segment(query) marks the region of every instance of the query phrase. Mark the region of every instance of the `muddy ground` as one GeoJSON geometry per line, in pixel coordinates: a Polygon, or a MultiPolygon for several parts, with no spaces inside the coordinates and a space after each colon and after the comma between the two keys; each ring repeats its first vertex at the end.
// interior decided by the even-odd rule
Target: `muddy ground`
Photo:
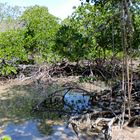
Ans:
{"type": "MultiPolygon", "coordinates": [[[[44,79],[46,80],[41,81],[41,83],[36,83],[36,81],[30,79],[28,80],[17,80],[19,79],[11,80],[7,80],[5,81],[1,80],[0,83],[0,99],[1,101],[5,100],[9,99],[8,100],[12,99],[16,94],[16,96],[18,95],[17,93],[20,92],[22,93],[22,91],[18,91],[19,89],[17,88],[17,92],[13,93],[12,90],[13,87],[16,87],[23,85],[29,85],[34,88],[33,89],[37,91],[35,97],[42,95],[43,95],[42,98],[43,98],[45,94],[44,94],[51,84],[52,85],[56,84],[61,85],[65,85],[69,84],[73,85],[77,85],[89,91],[100,91],[106,89],[110,89],[104,83],[100,82],[96,82],[91,84],[89,83],[78,83],[78,77],[71,77],[67,78],[59,78],[51,79],[48,85],[48,80],[44,79]],[[39,92],[41,93],[38,93],[39,92]]],[[[114,126],[112,132],[112,140],[139,140],[140,138],[140,128],[138,127],[134,128],[126,127],[119,129],[121,128],[114,126]]],[[[60,131],[60,135],[63,136],[59,139],[66,140],[64,139],[69,139],[68,134],[60,131]]],[[[75,140],[77,139],[76,134],[73,138],[73,140],[75,139],[75,140]]],[[[23,91],[23,96],[27,96],[26,95],[23,91]]],[[[88,138],[87,136],[87,140],[89,139],[90,140],[92,138],[88,138]]],[[[53,91],[54,89],[55,88],[50,89],[53,91]]],[[[3,130],[0,130],[0,134],[2,131],[3,130]]],[[[29,93],[32,94],[32,92],[29,93]]],[[[84,139],[86,139],[85,137],[84,139]]]]}

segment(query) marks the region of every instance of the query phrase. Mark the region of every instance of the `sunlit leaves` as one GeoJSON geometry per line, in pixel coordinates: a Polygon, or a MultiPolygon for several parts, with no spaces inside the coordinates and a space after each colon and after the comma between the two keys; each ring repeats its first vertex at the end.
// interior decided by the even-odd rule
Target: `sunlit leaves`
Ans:
{"type": "Polygon", "coordinates": [[[38,55],[41,57],[46,57],[47,60],[47,55],[44,53],[47,53],[54,44],[54,37],[59,27],[58,20],[59,19],[55,17],[49,13],[47,8],[45,7],[35,6],[33,7],[29,7],[23,14],[21,18],[21,20],[23,20],[25,22],[24,35],[25,44],[24,45],[26,49],[30,54],[38,55]]]}
{"type": "Polygon", "coordinates": [[[64,25],[59,29],[59,30],[56,35],[56,47],[55,45],[54,50],[56,50],[56,52],[64,58],[66,58],[71,61],[77,61],[84,58],[88,52],[88,38],[84,37],[76,28],[70,26],[64,25]]]}
{"type": "Polygon", "coordinates": [[[49,13],[47,8],[46,7],[36,6],[32,6],[34,7],[30,7],[25,10],[21,17],[15,20],[10,18],[10,20],[15,21],[16,25],[15,30],[12,23],[6,18],[3,22],[7,24],[8,21],[8,24],[13,27],[11,28],[7,28],[0,33],[0,63],[4,62],[0,69],[1,69],[0,75],[7,75],[11,73],[16,73],[16,69],[17,64],[26,62],[30,62],[30,58],[31,59],[36,62],[40,62],[42,60],[43,62],[47,60],[52,61],[49,59],[54,59],[51,47],[55,45],[54,38],[57,31],[59,27],[59,19],[55,17],[49,13]],[[22,24],[23,25],[18,28],[17,29],[18,24],[22,24]]]}
{"type": "Polygon", "coordinates": [[[0,33],[0,55],[1,65],[0,67],[1,71],[0,76],[1,74],[4,75],[9,75],[11,73],[16,73],[16,68],[17,70],[16,65],[18,60],[27,61],[27,56],[26,51],[23,46],[24,43],[22,33],[18,30],[12,30],[8,31],[0,33]]]}

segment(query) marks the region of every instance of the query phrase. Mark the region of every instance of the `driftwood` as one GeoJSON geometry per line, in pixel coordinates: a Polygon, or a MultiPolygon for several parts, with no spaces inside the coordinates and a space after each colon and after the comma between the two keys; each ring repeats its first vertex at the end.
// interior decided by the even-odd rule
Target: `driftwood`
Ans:
{"type": "MultiPolygon", "coordinates": [[[[121,127],[129,126],[130,127],[140,127],[140,116],[135,116],[133,117],[124,124],[126,125],[120,126],[122,120],[120,115],[118,115],[115,117],[106,117],[105,118],[106,114],[110,114],[110,112],[108,111],[101,111],[103,112],[98,111],[96,112],[88,113],[82,114],[84,115],[79,115],[70,117],[68,124],[69,125],[71,125],[74,131],[77,135],[78,137],[83,130],[90,131],[91,131],[94,136],[94,134],[98,134],[100,133],[104,134],[104,139],[107,140],[111,139],[112,135],[112,127],[115,125],[121,127]]],[[[120,114],[122,112],[115,112],[120,114]]],[[[126,118],[128,119],[128,115],[126,118]]]]}
{"type": "MultiPolygon", "coordinates": [[[[82,92],[83,94],[82,93],[83,97],[85,95],[91,95],[91,92],[88,91],[84,89],[77,87],[63,87],[62,89],[55,91],[47,96],[46,99],[44,99],[38,103],[33,107],[32,112],[39,111],[47,111],[48,109],[48,107],[50,107],[50,111],[52,107],[56,105],[62,105],[60,104],[65,105],[66,105],[70,107],[71,109],[71,106],[70,105],[66,103],[64,99],[68,92],[73,90],[82,92]]],[[[66,111],[62,110],[62,112],[60,111],[61,113],[65,112],[66,114],[66,111]]],[[[78,110],[75,110],[75,114],[77,111],[78,110]]],[[[67,113],[70,114],[70,112],[67,113]]]]}
{"type": "Polygon", "coordinates": [[[121,73],[121,68],[120,61],[118,60],[111,61],[99,59],[96,59],[90,62],[85,61],[77,63],[74,63],[66,61],[62,61],[62,62],[50,65],[46,64],[39,66],[41,65],[30,65],[24,64],[17,66],[18,72],[18,77],[19,79],[24,81],[25,80],[37,78],[35,79],[44,79],[42,78],[47,77],[51,78],[54,77],[67,76],[71,76],[76,75],[74,76],[79,76],[79,75],[84,77],[86,76],[90,76],[92,71],[92,77],[94,74],[94,77],[98,76],[102,78],[104,80],[106,80],[112,77],[112,76],[115,77],[121,73]]]}
{"type": "MultiPolygon", "coordinates": [[[[104,134],[104,139],[108,140],[109,139],[111,138],[111,130],[113,125],[117,125],[120,127],[128,126],[131,127],[140,127],[140,99],[140,92],[138,91],[138,87],[135,83],[135,85],[133,85],[133,89],[131,95],[132,95],[131,106],[130,111],[129,108],[125,108],[125,114],[123,114],[123,103],[127,104],[127,100],[124,100],[123,90],[122,92],[121,89],[120,84],[113,86],[112,90],[105,90],[101,92],[97,93],[91,94],[91,101],[93,104],[93,110],[90,112],[87,111],[77,116],[72,116],[70,119],[68,124],[71,124],[76,134],[80,133],[81,130],[85,130],[86,129],[95,132],[104,134]],[[131,113],[131,119],[129,119],[129,110],[131,113]],[[96,109],[94,108],[95,106],[96,108],[96,109]]],[[[126,96],[128,96],[127,93],[126,96]]]]}
{"type": "Polygon", "coordinates": [[[66,87],[61,87],[63,88],[59,90],[52,93],[52,94],[48,95],[48,97],[36,105],[33,110],[35,111],[38,110],[45,104],[45,110],[43,111],[55,111],[63,114],[67,114],[70,118],[67,125],[71,125],[76,134],[79,135],[79,133],[86,130],[86,131],[90,131],[94,133],[100,133],[104,134],[104,138],[107,140],[111,138],[112,126],[115,125],[119,125],[119,127],[123,127],[125,125],[135,127],[139,127],[140,125],[140,118],[139,120],[140,112],[140,91],[139,84],[134,82],[133,80],[131,95],[131,108],[124,107],[124,102],[126,106],[128,104],[127,97],[128,99],[128,95],[126,92],[126,97],[125,99],[124,94],[121,88],[121,82],[119,82],[113,86],[111,90],[105,90],[101,92],[90,92],[80,88],[76,86],[74,87],[70,86],[66,87]],[[71,113],[66,111],[62,109],[62,110],[51,108],[51,105],[61,105],[65,103],[64,98],[70,90],[74,90],[83,92],[83,96],[87,95],[90,96],[90,101],[92,108],[93,109],[83,111],[78,114],[75,109],[75,112],[76,115],[72,116],[71,117],[71,113]],[[129,119],[129,110],[131,113],[131,119],[129,119]],[[48,98],[51,101],[47,103],[48,98]],[[59,99],[55,100],[57,96],[58,98],[59,99]],[[47,106],[50,105],[49,107],[47,106]]]}
{"type": "Polygon", "coordinates": [[[92,117],[96,114],[94,113],[87,113],[87,114],[80,116],[74,116],[69,119],[68,125],[71,125],[74,131],[79,137],[80,133],[82,130],[87,131],[91,131],[94,136],[94,134],[98,134],[100,133],[104,134],[104,138],[107,140],[111,137],[112,133],[112,126],[116,119],[115,117],[111,118],[103,118],[97,117],[97,119],[96,119],[92,117]]]}

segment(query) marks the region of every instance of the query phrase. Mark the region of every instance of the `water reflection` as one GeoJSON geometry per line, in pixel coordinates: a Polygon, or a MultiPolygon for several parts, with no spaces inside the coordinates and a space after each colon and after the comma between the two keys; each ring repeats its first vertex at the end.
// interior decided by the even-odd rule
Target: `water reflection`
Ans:
{"type": "MultiPolygon", "coordinates": [[[[21,85],[13,86],[6,91],[7,92],[0,93],[0,137],[4,135],[10,135],[12,138],[12,140],[49,140],[57,138],[57,140],[61,140],[66,139],[72,140],[77,139],[74,132],[70,129],[66,128],[66,126],[62,119],[58,118],[60,117],[58,113],[52,112],[37,112],[33,113],[31,112],[33,105],[37,102],[41,100],[43,100],[46,95],[40,91],[32,84],[27,84],[29,85],[21,85]]],[[[69,101],[68,102],[70,105],[73,101],[74,102],[76,106],[77,102],[78,101],[79,102],[78,106],[79,107],[81,108],[81,104],[83,102],[87,103],[88,99],[85,95],[85,97],[75,95],[75,92],[72,99],[72,96],[68,94],[67,95],[65,99],[69,101]],[[76,97],[78,100],[72,100],[76,97]],[[80,102],[79,101],[82,100],[80,104],[80,102]]],[[[44,93],[48,94],[52,92],[50,89],[52,88],[46,88],[46,92],[44,93]]]]}
{"type": "Polygon", "coordinates": [[[33,83],[25,85],[20,85],[12,86],[5,91],[0,93],[0,136],[6,135],[6,134],[11,136],[13,139],[14,140],[25,139],[27,140],[34,139],[34,137],[43,137],[52,133],[52,124],[48,124],[46,119],[49,117],[55,119],[53,120],[57,120],[58,116],[53,113],[52,115],[50,112],[49,116],[47,113],[31,113],[32,108],[35,103],[43,99],[45,95],[41,93],[42,92],[37,89],[33,83]]]}
{"type": "MultiPolygon", "coordinates": [[[[13,123],[8,124],[8,125],[5,129],[4,133],[2,134],[7,135],[11,135],[9,136],[13,139],[11,140],[56,140],[54,139],[61,140],[66,140],[64,139],[73,140],[77,140],[77,138],[74,132],[70,129],[65,126],[67,125],[53,125],[52,127],[53,133],[51,135],[47,136],[43,134],[41,134],[37,126],[38,126],[38,123],[35,121],[27,121],[22,124],[18,125],[13,123]]],[[[48,131],[48,129],[45,130],[48,131]]]]}
{"type": "Polygon", "coordinates": [[[65,103],[64,109],[66,110],[68,109],[72,110],[70,111],[74,113],[75,112],[79,113],[78,112],[80,113],[81,112],[84,110],[88,110],[91,109],[90,96],[86,95],[83,94],[85,93],[72,91],[70,92],[67,94],[66,94],[64,99],[65,103]]]}
{"type": "Polygon", "coordinates": [[[5,129],[3,134],[6,135],[10,135],[13,140],[31,140],[35,138],[41,138],[42,136],[38,130],[37,125],[37,123],[33,121],[29,121],[25,122],[23,124],[19,124],[9,123],[5,129]]]}

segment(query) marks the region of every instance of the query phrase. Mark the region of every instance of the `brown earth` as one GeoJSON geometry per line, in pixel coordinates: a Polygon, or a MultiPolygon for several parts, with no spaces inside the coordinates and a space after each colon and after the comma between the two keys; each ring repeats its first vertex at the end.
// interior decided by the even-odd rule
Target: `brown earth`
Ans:
{"type": "Polygon", "coordinates": [[[136,128],[125,127],[121,129],[117,127],[113,127],[112,140],[140,140],[140,127],[136,128]]]}

